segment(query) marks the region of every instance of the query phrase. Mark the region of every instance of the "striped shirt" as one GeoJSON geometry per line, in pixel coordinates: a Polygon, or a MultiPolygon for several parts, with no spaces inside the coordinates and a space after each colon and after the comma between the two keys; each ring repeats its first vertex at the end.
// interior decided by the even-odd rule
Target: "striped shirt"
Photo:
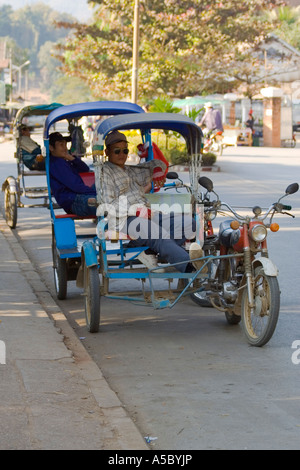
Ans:
{"type": "Polygon", "coordinates": [[[98,208],[97,215],[102,215],[107,211],[109,220],[109,230],[121,230],[125,223],[128,216],[135,216],[137,208],[144,206],[149,207],[145,194],[144,187],[149,184],[152,180],[154,168],[159,167],[165,172],[166,167],[165,163],[157,159],[153,159],[145,163],[133,166],[125,165],[124,169],[110,162],[103,163],[103,177],[102,182],[103,186],[102,197],[102,203],[98,208]]]}

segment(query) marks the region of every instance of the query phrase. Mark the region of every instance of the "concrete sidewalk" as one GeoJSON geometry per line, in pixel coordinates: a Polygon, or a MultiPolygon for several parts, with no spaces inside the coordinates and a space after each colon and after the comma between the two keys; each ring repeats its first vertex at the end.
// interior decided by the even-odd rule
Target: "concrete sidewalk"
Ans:
{"type": "Polygon", "coordinates": [[[82,345],[31,264],[27,256],[14,235],[0,215],[0,388],[1,392],[0,409],[0,450],[71,450],[148,450],[147,444],[115,394],[109,387],[101,372],[82,345]]]}

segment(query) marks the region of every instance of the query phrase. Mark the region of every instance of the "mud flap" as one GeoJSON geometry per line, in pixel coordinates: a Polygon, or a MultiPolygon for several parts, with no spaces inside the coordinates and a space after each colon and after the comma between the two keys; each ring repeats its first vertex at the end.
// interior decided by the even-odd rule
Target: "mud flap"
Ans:
{"type": "Polygon", "coordinates": [[[12,176],[8,176],[2,185],[2,191],[6,191],[5,190],[8,185],[10,188],[10,192],[13,193],[17,193],[17,183],[16,179],[12,176]]]}
{"type": "Polygon", "coordinates": [[[264,257],[260,257],[259,259],[255,259],[252,264],[253,264],[253,270],[261,265],[263,269],[265,274],[272,277],[277,277],[279,272],[278,269],[274,263],[269,259],[264,257]]]}
{"type": "Polygon", "coordinates": [[[76,279],[76,285],[79,289],[84,287],[83,282],[83,265],[85,262],[85,265],[89,268],[93,266],[97,266],[98,264],[97,254],[94,243],[93,243],[89,241],[85,241],[82,246],[81,257],[81,264],[78,271],[76,279]]]}
{"type": "MultiPolygon", "coordinates": [[[[263,269],[265,274],[269,276],[276,277],[278,274],[278,269],[274,263],[269,259],[267,258],[262,257],[254,260],[252,264],[253,266],[253,270],[258,267],[261,266],[263,269]]],[[[241,289],[239,289],[238,294],[238,296],[234,305],[234,309],[233,310],[235,315],[241,315],[241,305],[242,297],[244,290],[247,286],[246,280],[246,276],[244,276],[241,282],[241,286],[245,287],[241,289]]]]}

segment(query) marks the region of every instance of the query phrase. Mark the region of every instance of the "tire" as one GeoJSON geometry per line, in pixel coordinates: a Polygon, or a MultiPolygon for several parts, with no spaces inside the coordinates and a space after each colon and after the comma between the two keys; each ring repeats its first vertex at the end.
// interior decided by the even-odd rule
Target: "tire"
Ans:
{"type": "Polygon", "coordinates": [[[88,268],[84,262],[83,270],[84,268],[84,284],[85,306],[85,313],[87,328],[90,333],[96,333],[99,331],[100,319],[100,282],[98,268],[97,266],[92,266],[88,268]]]}
{"type": "Polygon", "coordinates": [[[67,259],[61,259],[58,255],[56,247],[56,243],[54,233],[53,231],[52,238],[52,252],[53,264],[54,282],[56,294],[59,300],[65,300],[67,296],[67,259]]]}
{"type": "Polygon", "coordinates": [[[226,311],[225,314],[226,319],[228,323],[228,324],[232,325],[236,325],[240,323],[241,321],[241,316],[235,314],[228,311],[226,311]]]}
{"type": "Polygon", "coordinates": [[[8,185],[5,189],[4,199],[5,211],[5,216],[7,225],[12,229],[16,228],[17,222],[17,206],[18,208],[17,199],[17,194],[11,192],[9,187],[8,185]]]}
{"type": "Polygon", "coordinates": [[[279,316],[280,304],[280,293],[278,281],[276,277],[272,277],[265,274],[262,267],[256,268],[254,273],[255,277],[254,298],[255,307],[254,312],[251,313],[251,309],[249,308],[247,287],[245,288],[242,298],[241,311],[242,325],[246,338],[251,345],[259,347],[265,345],[271,338],[275,330],[279,316]]]}

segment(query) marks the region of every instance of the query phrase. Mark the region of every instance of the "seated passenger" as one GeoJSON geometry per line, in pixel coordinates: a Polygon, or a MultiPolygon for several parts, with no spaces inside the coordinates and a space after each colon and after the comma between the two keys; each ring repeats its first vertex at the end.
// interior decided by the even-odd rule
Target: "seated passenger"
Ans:
{"type": "Polygon", "coordinates": [[[40,145],[35,142],[30,136],[30,131],[29,127],[25,125],[21,125],[20,130],[20,134],[19,145],[22,151],[22,159],[26,167],[32,170],[45,171],[45,161],[41,154],[41,149],[40,145]]]}
{"type": "MultiPolygon", "coordinates": [[[[161,258],[170,264],[179,263],[175,268],[182,272],[191,272],[195,267],[198,271],[204,262],[195,261],[193,266],[191,260],[202,257],[204,252],[197,243],[191,243],[190,256],[182,246],[187,239],[192,240],[195,236],[196,224],[192,216],[181,214],[163,214],[158,211],[152,211],[144,194],[150,191],[155,168],[160,167],[163,173],[166,168],[165,163],[156,159],[134,166],[125,165],[128,154],[128,143],[125,135],[117,131],[112,131],[106,138],[105,142],[108,161],[103,164],[103,202],[98,209],[98,216],[108,211],[108,230],[120,230],[128,234],[133,241],[134,246],[147,246],[156,254],[160,254],[161,258]]],[[[157,261],[155,255],[143,252],[137,258],[150,269],[157,268],[157,261]]]]}
{"type": "Polygon", "coordinates": [[[55,132],[49,135],[50,163],[50,182],[52,192],[58,204],[68,213],[73,213],[79,216],[91,216],[96,215],[96,192],[95,185],[88,187],[83,181],[79,173],[90,172],[89,167],[81,159],[71,155],[68,150],[66,139],[59,132],[55,132]],[[94,206],[89,205],[94,203],[94,206]]]}

